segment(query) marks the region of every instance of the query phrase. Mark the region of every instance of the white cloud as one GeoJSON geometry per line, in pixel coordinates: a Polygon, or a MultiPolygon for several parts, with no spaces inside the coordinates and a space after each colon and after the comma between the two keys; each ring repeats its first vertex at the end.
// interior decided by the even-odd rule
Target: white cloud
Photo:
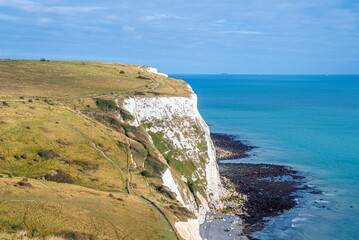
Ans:
{"type": "Polygon", "coordinates": [[[240,34],[255,35],[263,35],[266,33],[257,31],[238,30],[229,30],[227,31],[220,31],[220,33],[231,33],[240,34]]]}
{"type": "Polygon", "coordinates": [[[225,19],[221,19],[213,22],[212,21],[212,26],[219,30],[220,33],[232,34],[236,34],[255,35],[262,35],[266,33],[260,31],[252,30],[254,28],[248,22],[247,24],[240,22],[227,20],[225,19]]]}
{"type": "Polygon", "coordinates": [[[82,7],[74,6],[46,6],[43,4],[36,2],[28,0],[0,0],[0,6],[3,7],[8,7],[31,12],[46,12],[62,14],[66,14],[85,13],[89,12],[102,10],[106,10],[108,8],[93,6],[89,7],[89,6],[82,7]]]}
{"type": "Polygon", "coordinates": [[[48,18],[44,17],[46,18],[41,18],[37,21],[41,24],[45,24],[49,23],[53,21],[52,19],[48,18]]]}
{"type": "Polygon", "coordinates": [[[175,16],[171,16],[164,14],[156,14],[154,15],[150,15],[141,17],[140,20],[145,21],[149,21],[164,20],[172,18],[179,18],[175,16]]]}
{"type": "Polygon", "coordinates": [[[214,21],[213,26],[223,26],[221,25],[227,21],[224,19],[220,19],[222,20],[218,20],[214,21]]]}
{"type": "Polygon", "coordinates": [[[135,30],[136,29],[130,26],[123,26],[122,29],[122,31],[127,32],[134,32],[135,30]]]}
{"type": "Polygon", "coordinates": [[[47,12],[57,13],[64,14],[70,14],[81,13],[85,13],[102,10],[106,10],[108,8],[100,7],[77,7],[59,6],[54,6],[52,7],[41,7],[41,9],[47,12]]]}
{"type": "Polygon", "coordinates": [[[19,18],[15,16],[6,15],[4,14],[0,14],[0,20],[5,20],[12,21],[20,19],[19,18]]]}
{"type": "Polygon", "coordinates": [[[104,16],[100,19],[97,21],[99,22],[107,24],[111,24],[115,22],[119,22],[118,21],[120,18],[118,16],[114,15],[106,15],[104,16]]]}

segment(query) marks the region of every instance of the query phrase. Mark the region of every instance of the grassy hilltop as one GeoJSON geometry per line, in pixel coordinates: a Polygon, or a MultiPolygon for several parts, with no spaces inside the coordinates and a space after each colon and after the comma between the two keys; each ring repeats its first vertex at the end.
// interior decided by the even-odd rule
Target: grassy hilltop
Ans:
{"type": "Polygon", "coordinates": [[[12,60],[10,61],[0,60],[0,80],[1,84],[0,91],[0,97],[17,97],[21,96],[32,97],[47,97],[60,99],[69,98],[74,98],[99,95],[99,94],[115,92],[124,96],[143,91],[149,95],[167,95],[188,96],[189,92],[186,87],[186,83],[180,80],[168,78],[155,74],[146,73],[145,67],[140,66],[115,63],[76,61],[50,61],[28,60],[12,60]]]}
{"type": "Polygon", "coordinates": [[[190,96],[185,82],[146,72],[146,68],[140,66],[110,63],[71,61],[0,60],[0,239],[12,239],[26,235],[30,239],[41,239],[51,236],[68,239],[178,239],[177,235],[173,228],[173,223],[178,219],[184,220],[194,215],[180,206],[172,192],[162,186],[161,175],[167,167],[167,163],[150,140],[142,127],[132,127],[126,122],[133,118],[128,112],[121,108],[121,99],[130,96],[190,96]],[[124,121],[118,121],[118,114],[119,113],[124,121]]]}

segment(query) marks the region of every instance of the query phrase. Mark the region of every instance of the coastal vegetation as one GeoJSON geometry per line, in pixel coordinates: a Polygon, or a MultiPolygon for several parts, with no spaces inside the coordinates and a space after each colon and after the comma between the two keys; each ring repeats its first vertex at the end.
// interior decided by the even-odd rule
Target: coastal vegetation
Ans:
{"type": "Polygon", "coordinates": [[[128,123],[134,119],[132,115],[122,107],[122,101],[128,97],[155,96],[188,96],[190,92],[183,81],[148,73],[145,67],[124,64],[72,61],[0,60],[0,99],[3,103],[0,107],[0,230],[0,238],[11,238],[20,233],[30,238],[43,238],[52,236],[77,239],[73,236],[84,236],[88,239],[177,239],[178,235],[172,225],[179,219],[184,221],[195,216],[180,206],[175,194],[162,185],[162,173],[171,165],[181,173],[186,173],[188,167],[178,165],[169,155],[165,161],[159,153],[173,145],[161,146],[155,136],[153,144],[143,126],[135,127],[128,123]]]}
{"type": "Polygon", "coordinates": [[[7,98],[19,98],[20,96],[30,98],[69,99],[100,96],[104,94],[118,94],[122,96],[134,96],[135,92],[142,92],[144,96],[189,96],[190,92],[185,81],[164,77],[159,75],[147,73],[145,68],[141,66],[116,63],[95,62],[85,61],[48,61],[44,62],[36,60],[12,60],[10,61],[0,60],[0,76],[1,82],[0,97],[7,98]]]}

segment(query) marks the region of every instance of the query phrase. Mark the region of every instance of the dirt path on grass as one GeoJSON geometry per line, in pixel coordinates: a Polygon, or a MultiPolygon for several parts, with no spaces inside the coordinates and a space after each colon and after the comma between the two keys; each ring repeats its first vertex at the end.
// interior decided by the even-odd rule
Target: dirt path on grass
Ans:
{"type": "Polygon", "coordinates": [[[94,149],[101,153],[105,158],[107,160],[119,171],[122,179],[124,183],[124,188],[128,194],[130,193],[128,187],[128,183],[127,185],[128,180],[121,169],[116,162],[107,156],[102,150],[98,148],[94,141],[93,141],[89,138],[86,136],[76,128],[65,120],[64,122],[79,135],[84,138],[92,145],[94,149]]]}

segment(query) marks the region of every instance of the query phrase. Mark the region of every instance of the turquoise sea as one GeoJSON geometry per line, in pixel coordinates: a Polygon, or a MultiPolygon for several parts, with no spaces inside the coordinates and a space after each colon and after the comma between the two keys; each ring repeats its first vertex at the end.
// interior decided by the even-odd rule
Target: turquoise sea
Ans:
{"type": "Polygon", "coordinates": [[[309,75],[171,75],[171,77],[182,79],[189,83],[198,96],[198,107],[203,117],[210,126],[212,132],[220,132],[239,135],[242,139],[259,148],[252,152],[251,156],[247,159],[234,161],[258,162],[288,165],[306,174],[309,184],[323,191],[323,194],[313,194],[303,193],[298,199],[298,206],[277,217],[270,219],[267,228],[253,235],[261,239],[283,239],[344,240],[359,239],[359,76],[309,75]]]}

